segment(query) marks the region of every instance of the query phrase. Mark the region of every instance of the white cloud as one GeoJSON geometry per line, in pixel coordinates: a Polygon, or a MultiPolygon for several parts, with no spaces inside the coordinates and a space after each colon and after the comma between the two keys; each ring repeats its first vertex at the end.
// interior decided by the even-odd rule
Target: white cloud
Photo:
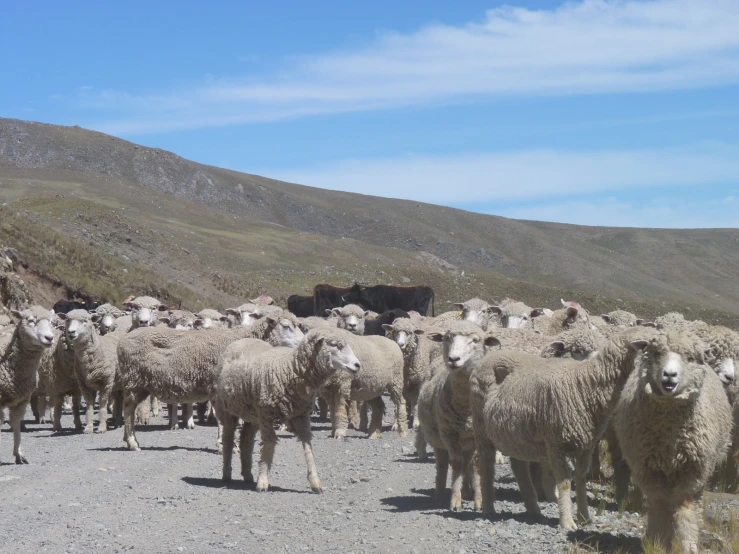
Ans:
{"type": "Polygon", "coordinates": [[[241,79],[213,80],[191,89],[136,96],[107,91],[96,106],[123,110],[127,115],[95,127],[109,132],[130,133],[225,125],[329,113],[382,109],[437,102],[453,102],[469,98],[527,94],[550,95],[672,90],[739,83],[739,3],[734,0],[663,0],[645,1],[588,0],[547,10],[505,7],[488,11],[482,21],[461,26],[431,25],[409,34],[385,33],[359,49],[304,57],[275,73],[246,81],[241,79]]]}
{"type": "Polygon", "coordinates": [[[283,170],[272,168],[257,171],[272,178],[323,188],[443,204],[467,204],[475,202],[509,201],[602,193],[614,191],[660,187],[695,187],[716,184],[739,184],[739,145],[708,144],[676,149],[653,150],[577,152],[539,150],[373,160],[347,160],[319,168],[283,170]]]}
{"type": "Polygon", "coordinates": [[[530,205],[494,211],[493,214],[513,218],[597,226],[671,228],[739,228],[739,199],[732,196],[721,198],[710,198],[696,202],[663,197],[644,202],[639,195],[629,195],[629,199],[609,198],[595,200],[591,199],[530,205]]]}

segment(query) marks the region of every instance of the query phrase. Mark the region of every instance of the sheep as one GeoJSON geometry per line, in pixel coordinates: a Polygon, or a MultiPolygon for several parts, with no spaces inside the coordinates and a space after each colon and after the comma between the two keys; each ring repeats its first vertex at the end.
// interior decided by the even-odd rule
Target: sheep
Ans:
{"type": "Polygon", "coordinates": [[[226,316],[228,317],[227,326],[231,328],[238,326],[242,326],[249,327],[254,321],[253,314],[257,314],[258,309],[256,305],[252,303],[245,303],[238,307],[226,309],[226,316]]]}
{"type": "MultiPolygon", "coordinates": [[[[418,414],[424,439],[434,448],[436,463],[436,499],[440,500],[445,491],[448,467],[452,466],[452,492],[450,506],[451,511],[461,511],[463,475],[471,461],[474,450],[474,439],[470,414],[470,400],[469,377],[474,367],[485,354],[486,349],[500,344],[497,338],[485,333],[477,324],[467,321],[460,321],[450,325],[444,333],[432,332],[427,335],[429,340],[443,343],[443,355],[430,380],[422,385],[418,400],[418,414]]],[[[472,480],[475,491],[475,509],[482,507],[478,480],[472,480]]]]}
{"type": "Polygon", "coordinates": [[[223,328],[228,326],[227,323],[230,319],[225,315],[214,309],[203,309],[196,314],[201,321],[199,326],[205,329],[218,328],[223,328]]]}
{"type": "MultiPolygon", "coordinates": [[[[293,315],[285,311],[283,319],[268,317],[263,325],[230,329],[215,329],[200,333],[173,330],[165,327],[148,328],[135,330],[121,338],[117,351],[121,381],[124,393],[124,440],[130,450],[139,450],[139,444],[135,436],[134,415],[136,405],[150,394],[173,403],[189,403],[209,400],[219,358],[229,344],[242,338],[259,338],[280,346],[290,346],[300,335],[293,315]]],[[[177,421],[170,419],[171,427],[176,428],[177,421]]]]}
{"type": "Polygon", "coordinates": [[[14,443],[13,453],[17,465],[29,463],[21,449],[21,423],[30,399],[37,386],[38,370],[44,351],[52,347],[54,340],[52,325],[53,314],[40,306],[35,305],[22,311],[12,310],[11,313],[18,321],[12,334],[0,335],[0,413],[8,406],[10,425],[13,431],[14,443]]]}
{"type": "Polygon", "coordinates": [[[54,346],[44,352],[38,373],[38,386],[35,395],[38,395],[38,412],[45,415],[47,398],[53,402],[53,419],[52,430],[58,432],[62,430],[61,419],[64,397],[68,394],[72,396],[72,407],[75,429],[82,430],[82,425],[79,414],[80,408],[80,390],[74,371],[75,357],[74,352],[63,332],[54,330],[55,342],[54,346]]]}
{"type": "Polygon", "coordinates": [[[565,329],[578,325],[584,325],[593,328],[587,312],[576,302],[567,302],[561,300],[563,308],[555,311],[548,316],[542,309],[532,310],[532,317],[536,318],[534,321],[534,329],[546,335],[555,335],[565,329]]]}
{"type": "Polygon", "coordinates": [[[322,491],[312,451],[310,417],[315,392],[336,372],[360,372],[360,363],[347,340],[351,335],[337,329],[316,329],[309,332],[295,349],[277,348],[239,359],[238,363],[231,363],[224,357],[215,380],[214,392],[217,414],[223,425],[223,481],[231,481],[231,464],[235,430],[240,417],[244,422],[240,437],[241,473],[246,483],[253,483],[252,460],[256,431],[260,431],[262,446],[256,490],[261,492],[269,489],[269,475],[277,439],[274,425],[281,421],[286,422],[302,443],[305,456],[311,490],[317,493],[322,491]]]}
{"type": "Polygon", "coordinates": [[[699,519],[695,507],[702,497],[705,486],[717,465],[723,461],[728,450],[732,423],[732,411],[718,375],[697,358],[679,354],[677,350],[688,351],[695,338],[690,332],[673,331],[647,341],[638,341],[633,344],[640,352],[637,367],[626,382],[614,414],[615,429],[623,454],[631,469],[634,481],[646,496],[648,505],[646,539],[660,542],[669,549],[674,546],[685,552],[698,553],[699,519]]]}
{"type": "Polygon", "coordinates": [[[605,314],[601,314],[601,318],[606,324],[614,326],[632,326],[639,325],[643,320],[639,318],[633,313],[623,310],[616,310],[605,314]]]}
{"type": "Polygon", "coordinates": [[[592,453],[604,431],[621,389],[632,370],[637,353],[631,346],[631,342],[653,334],[654,330],[638,327],[617,335],[597,356],[583,362],[553,358],[547,359],[523,353],[502,350],[489,353],[473,371],[473,393],[478,399],[472,411],[479,410],[482,396],[482,412],[475,430],[479,450],[484,513],[491,513],[493,509],[494,456],[496,448],[508,455],[528,512],[536,515],[540,513],[527,462],[549,462],[557,483],[560,525],[567,530],[576,529],[570,496],[570,468],[566,458],[574,457],[577,492],[578,515],[582,522],[589,519],[586,491],[586,475],[592,453]]]}
{"type": "Polygon", "coordinates": [[[155,326],[161,312],[167,311],[167,307],[158,300],[148,296],[141,296],[129,301],[125,301],[124,306],[131,311],[132,324],[129,330],[144,327],[155,326]]]}
{"type": "Polygon", "coordinates": [[[335,328],[339,318],[325,318],[314,316],[308,316],[310,317],[298,318],[300,328],[305,333],[315,328],[335,328]]]}
{"type": "Polygon", "coordinates": [[[354,304],[349,304],[343,307],[332,308],[333,314],[338,317],[337,324],[336,324],[338,328],[346,330],[357,335],[364,335],[365,324],[364,319],[367,313],[368,313],[360,307],[354,304]]]}
{"type": "Polygon", "coordinates": [[[130,314],[125,314],[116,318],[111,314],[103,316],[100,325],[100,331],[102,335],[113,333],[121,335],[126,333],[135,328],[132,315],[130,314]]]}
{"type": "MultiPolygon", "coordinates": [[[[420,320],[420,322],[416,323],[422,330],[429,330],[453,321],[460,321],[462,318],[462,312],[455,310],[451,311],[445,312],[435,317],[426,317],[420,320]]],[[[417,321],[419,317],[411,316],[412,321],[417,321]]]]}
{"type": "Polygon", "coordinates": [[[196,324],[197,316],[193,313],[187,310],[172,310],[166,315],[158,319],[171,328],[179,330],[193,330],[196,324]]]}
{"type": "Polygon", "coordinates": [[[522,302],[515,301],[511,299],[506,299],[497,306],[491,306],[488,311],[499,316],[500,325],[504,328],[532,328],[532,315],[533,309],[522,302]]]}
{"type": "Polygon", "coordinates": [[[74,370],[80,389],[86,401],[86,422],[83,433],[94,433],[94,402],[96,394],[99,394],[98,422],[98,433],[105,433],[107,429],[107,411],[110,398],[116,393],[116,407],[114,418],[116,427],[122,423],[122,417],[120,411],[122,407],[120,384],[117,379],[117,356],[116,351],[121,335],[112,334],[101,336],[95,331],[94,323],[100,319],[100,315],[77,309],[65,314],[59,314],[60,319],[65,320],[65,335],[74,352],[75,359],[74,370]]]}
{"type": "Polygon", "coordinates": [[[369,439],[379,438],[381,430],[384,405],[381,395],[388,391],[395,406],[395,428],[401,437],[407,434],[407,418],[405,402],[403,395],[403,355],[397,344],[385,337],[371,336],[359,336],[346,332],[348,343],[362,364],[363,371],[356,375],[340,373],[330,378],[320,391],[320,395],[326,399],[331,408],[332,428],[332,436],[338,440],[346,437],[347,423],[346,406],[351,401],[361,402],[366,401],[372,409],[372,418],[367,430],[369,439]]]}
{"type": "Polygon", "coordinates": [[[500,327],[499,322],[496,317],[494,307],[488,303],[478,298],[474,298],[462,303],[455,303],[453,306],[461,312],[461,320],[468,321],[475,323],[484,330],[488,330],[489,326],[496,327],[500,327]]]}

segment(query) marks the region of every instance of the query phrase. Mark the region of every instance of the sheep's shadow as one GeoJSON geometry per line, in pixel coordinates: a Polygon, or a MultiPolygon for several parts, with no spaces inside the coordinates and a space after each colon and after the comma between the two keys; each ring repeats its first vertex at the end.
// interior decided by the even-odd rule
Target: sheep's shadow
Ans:
{"type": "MultiPolygon", "coordinates": [[[[143,432],[162,432],[171,430],[170,426],[167,424],[151,425],[137,424],[135,428],[136,433],[143,432]]],[[[182,431],[189,431],[189,429],[185,429],[179,426],[177,430],[172,430],[173,432],[182,431]]]]}
{"type": "Polygon", "coordinates": [[[641,540],[637,537],[590,531],[580,529],[567,534],[568,541],[574,544],[584,545],[594,550],[592,551],[603,553],[621,553],[628,554],[630,553],[639,554],[643,552],[641,540]]]}
{"type": "Polygon", "coordinates": [[[426,464],[434,464],[435,461],[432,455],[428,456],[423,460],[419,458],[416,454],[407,454],[403,456],[405,457],[398,458],[392,461],[403,463],[426,464]]]}
{"type": "Polygon", "coordinates": [[[75,435],[79,435],[83,434],[82,430],[77,430],[72,428],[69,428],[58,431],[52,431],[51,429],[45,430],[40,429],[37,431],[43,431],[49,434],[33,434],[28,438],[57,438],[75,435]]]}
{"type": "MultiPolygon", "coordinates": [[[[162,452],[182,450],[190,452],[201,452],[217,454],[217,450],[212,448],[204,448],[206,447],[199,448],[174,445],[166,447],[158,446],[142,446],[140,447],[142,451],[157,451],[162,452]]],[[[129,451],[128,447],[124,445],[117,447],[106,447],[92,448],[86,449],[89,451],[114,452],[119,451],[129,451]]]]}
{"type": "MultiPolygon", "coordinates": [[[[181,480],[187,484],[194,486],[218,489],[243,490],[245,491],[256,492],[256,483],[247,483],[240,479],[235,479],[226,483],[222,479],[216,478],[192,477],[183,477],[181,480]]],[[[300,490],[288,489],[272,485],[270,485],[267,493],[275,492],[279,493],[310,494],[317,494],[307,490],[300,490]]],[[[261,495],[266,493],[257,493],[261,495]]]]}

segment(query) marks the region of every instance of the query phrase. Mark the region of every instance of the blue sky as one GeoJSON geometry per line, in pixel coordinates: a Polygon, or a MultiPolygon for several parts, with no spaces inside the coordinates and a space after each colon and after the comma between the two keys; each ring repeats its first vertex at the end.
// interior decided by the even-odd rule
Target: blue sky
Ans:
{"type": "Polygon", "coordinates": [[[145,2],[95,3],[83,2],[7,3],[0,21],[5,86],[0,87],[0,116],[91,128],[143,144],[167,149],[193,160],[313,186],[424,201],[512,217],[587,224],[656,227],[739,227],[739,3],[735,0],[689,0],[550,2],[380,2],[293,2],[255,3],[145,2]]]}

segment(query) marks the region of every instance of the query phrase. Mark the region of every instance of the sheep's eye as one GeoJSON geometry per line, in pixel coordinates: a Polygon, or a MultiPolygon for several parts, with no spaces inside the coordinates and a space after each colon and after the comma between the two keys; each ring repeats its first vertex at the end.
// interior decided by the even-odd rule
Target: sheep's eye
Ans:
{"type": "Polygon", "coordinates": [[[333,347],[337,347],[338,345],[337,341],[333,340],[328,342],[329,346],[333,347]]]}
{"type": "Polygon", "coordinates": [[[471,342],[478,343],[480,342],[480,338],[478,337],[474,337],[471,342]]]}
{"type": "Polygon", "coordinates": [[[29,320],[28,323],[29,326],[34,327],[36,326],[36,322],[33,320],[29,320]]]}
{"type": "Polygon", "coordinates": [[[695,362],[695,358],[691,356],[690,355],[687,359],[688,362],[691,363],[695,362]]]}

